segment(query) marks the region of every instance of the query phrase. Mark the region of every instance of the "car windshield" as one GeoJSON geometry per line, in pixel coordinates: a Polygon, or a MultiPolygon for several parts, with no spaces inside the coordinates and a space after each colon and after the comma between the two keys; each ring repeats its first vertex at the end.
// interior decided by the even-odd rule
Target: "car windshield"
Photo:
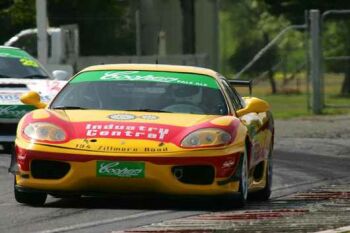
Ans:
{"type": "Polygon", "coordinates": [[[31,79],[35,78],[36,79],[49,78],[48,74],[42,69],[35,59],[33,59],[30,55],[23,51],[18,49],[14,49],[0,48],[0,78],[24,78],[31,79]]]}
{"type": "Polygon", "coordinates": [[[215,115],[226,115],[228,112],[226,103],[222,93],[215,79],[205,75],[185,73],[149,71],[88,71],[79,74],[67,84],[56,97],[49,108],[58,109],[99,109],[112,110],[135,111],[164,112],[185,113],[215,115]]]}

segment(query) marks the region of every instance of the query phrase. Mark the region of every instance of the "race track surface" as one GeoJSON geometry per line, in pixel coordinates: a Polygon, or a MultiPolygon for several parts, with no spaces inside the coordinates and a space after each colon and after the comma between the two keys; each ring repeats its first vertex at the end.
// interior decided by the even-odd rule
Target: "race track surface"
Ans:
{"type": "MultiPolygon", "coordinates": [[[[139,197],[129,198],[84,198],[76,200],[66,200],[50,197],[44,207],[35,208],[26,206],[16,203],[13,197],[13,176],[7,173],[9,159],[7,155],[0,155],[0,232],[99,232],[109,232],[133,228],[170,219],[180,218],[212,212],[224,211],[233,207],[215,200],[196,200],[157,198],[143,198],[139,197]]],[[[350,158],[336,157],[303,153],[293,153],[277,149],[274,155],[274,180],[272,201],[282,196],[340,180],[349,176],[350,158]]]]}
{"type": "Polygon", "coordinates": [[[49,197],[44,207],[30,207],[16,203],[13,196],[13,176],[6,171],[10,162],[9,155],[0,154],[0,232],[88,232],[114,232],[118,231],[135,232],[162,232],[166,229],[170,232],[202,232],[212,232],[216,230],[220,232],[255,232],[286,232],[314,232],[318,230],[350,226],[350,116],[332,117],[327,117],[286,121],[276,121],[276,142],[273,160],[274,165],[273,192],[271,201],[260,203],[249,202],[245,209],[239,209],[224,201],[213,199],[180,199],[152,197],[136,197],[64,199],[49,197]],[[252,221],[260,218],[265,220],[261,223],[252,221]],[[243,219],[242,224],[238,221],[243,219]]]}

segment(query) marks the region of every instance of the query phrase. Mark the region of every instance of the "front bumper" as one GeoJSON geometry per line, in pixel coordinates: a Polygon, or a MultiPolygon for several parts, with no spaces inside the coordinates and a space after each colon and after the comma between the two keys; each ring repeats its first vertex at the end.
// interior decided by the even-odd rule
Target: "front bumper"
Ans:
{"type": "Polygon", "coordinates": [[[16,183],[18,189],[44,191],[48,193],[70,192],[73,193],[117,193],[121,194],[134,193],[153,193],[177,195],[215,195],[230,194],[238,192],[239,186],[237,179],[233,179],[237,170],[241,153],[237,152],[228,154],[224,154],[228,150],[212,150],[208,152],[209,156],[205,156],[206,151],[196,152],[189,152],[188,156],[182,157],[175,153],[161,154],[156,153],[151,156],[140,156],[139,154],[111,156],[78,154],[56,153],[22,149],[17,147],[16,151],[19,168],[16,174],[16,183]],[[139,178],[102,177],[97,175],[97,165],[98,161],[115,161],[140,162],[144,164],[144,177],[139,178]],[[67,164],[69,168],[62,176],[52,177],[38,177],[33,169],[41,169],[33,166],[33,161],[49,161],[67,164]],[[187,179],[180,179],[175,168],[187,168],[187,179]],[[207,181],[193,182],[191,176],[198,180],[198,177],[202,177],[207,181]],[[212,178],[208,173],[212,167],[212,178]],[[193,172],[189,171],[194,168],[193,172]]]}

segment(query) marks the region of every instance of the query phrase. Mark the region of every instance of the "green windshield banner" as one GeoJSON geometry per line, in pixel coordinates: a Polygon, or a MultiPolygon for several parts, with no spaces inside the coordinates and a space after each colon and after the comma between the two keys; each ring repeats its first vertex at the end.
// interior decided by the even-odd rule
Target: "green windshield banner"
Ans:
{"type": "Polygon", "coordinates": [[[31,67],[39,67],[38,63],[27,53],[25,51],[18,49],[4,48],[0,48],[0,57],[9,58],[15,58],[19,59],[20,63],[24,66],[31,67]]]}
{"type": "Polygon", "coordinates": [[[96,81],[129,81],[152,82],[156,82],[169,83],[199,86],[207,87],[217,89],[219,88],[214,78],[206,75],[187,73],[170,72],[150,71],[88,71],[80,74],[73,79],[70,83],[76,83],[96,81]]]}
{"type": "Polygon", "coordinates": [[[32,58],[29,54],[24,51],[18,49],[2,48],[0,50],[0,57],[8,57],[19,58],[23,58],[32,59],[32,58]]]}

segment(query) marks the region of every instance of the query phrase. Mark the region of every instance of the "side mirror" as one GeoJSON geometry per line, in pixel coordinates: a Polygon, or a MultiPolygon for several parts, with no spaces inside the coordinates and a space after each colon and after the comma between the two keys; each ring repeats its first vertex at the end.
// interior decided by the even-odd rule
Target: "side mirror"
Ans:
{"type": "Polygon", "coordinates": [[[68,78],[68,72],[67,72],[63,70],[54,70],[52,73],[53,76],[55,80],[67,80],[68,78]]]}
{"type": "Polygon", "coordinates": [[[21,95],[20,100],[21,102],[27,105],[32,105],[39,109],[47,107],[46,106],[46,104],[40,101],[40,96],[37,92],[31,91],[28,92],[21,95]]]}
{"type": "Polygon", "coordinates": [[[238,117],[240,117],[248,113],[252,113],[253,112],[257,113],[264,112],[268,111],[270,107],[268,103],[265,101],[261,99],[253,97],[243,97],[244,100],[246,104],[245,108],[238,110],[237,113],[238,117]]]}

